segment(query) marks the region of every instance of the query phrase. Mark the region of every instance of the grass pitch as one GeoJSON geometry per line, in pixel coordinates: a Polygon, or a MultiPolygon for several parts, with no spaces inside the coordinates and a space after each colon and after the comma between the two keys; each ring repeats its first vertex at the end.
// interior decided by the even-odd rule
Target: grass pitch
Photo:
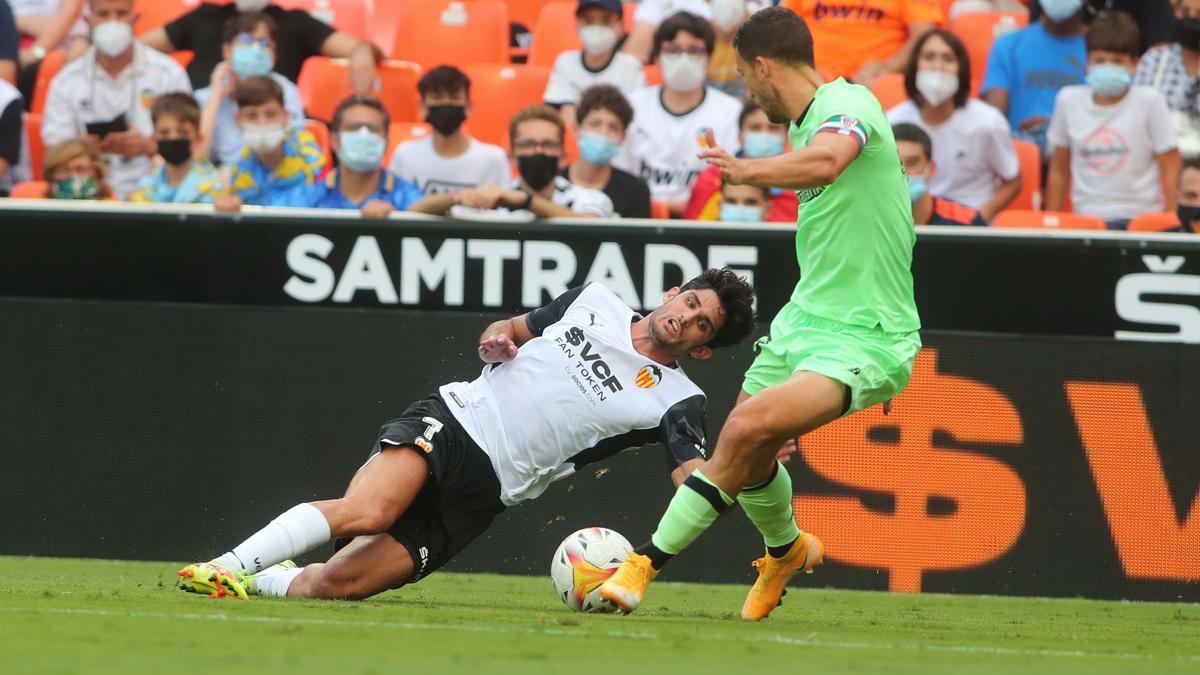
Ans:
{"type": "MultiPolygon", "coordinates": [[[[177,564],[0,557],[0,649],[7,673],[322,673],[471,673],[741,673],[827,673],[1200,672],[1200,605],[1107,602],[791,589],[784,606],[760,625],[738,619],[744,587],[656,583],[641,610],[631,617],[572,614],[557,601],[548,579],[439,573],[416,585],[360,603],[263,599],[215,601],[173,588],[177,564]]],[[[819,582],[819,573],[800,582],[819,582]]]]}

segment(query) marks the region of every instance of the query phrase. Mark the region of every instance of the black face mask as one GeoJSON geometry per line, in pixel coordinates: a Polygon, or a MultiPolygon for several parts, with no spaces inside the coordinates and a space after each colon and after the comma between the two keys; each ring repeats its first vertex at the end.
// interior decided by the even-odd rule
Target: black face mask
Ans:
{"type": "Polygon", "coordinates": [[[1182,229],[1186,232],[1198,231],[1193,227],[1193,223],[1200,222],[1200,206],[1190,205],[1179,205],[1177,208],[1177,214],[1182,225],[1182,229]]]}
{"type": "Polygon", "coordinates": [[[539,191],[549,185],[558,172],[559,157],[543,154],[531,154],[517,157],[518,170],[521,177],[534,192],[539,191]]]}
{"type": "Polygon", "coordinates": [[[1176,26],[1176,41],[1184,48],[1195,51],[1200,51],[1200,19],[1192,17],[1186,17],[1177,19],[1176,26]]]}
{"type": "Polygon", "coordinates": [[[192,158],[191,139],[181,138],[183,139],[158,140],[157,143],[158,154],[169,164],[173,166],[182,165],[192,158]]]}
{"type": "Polygon", "coordinates": [[[430,105],[428,109],[426,120],[437,133],[446,136],[453,134],[458,130],[466,119],[465,106],[459,105],[430,105]]]}

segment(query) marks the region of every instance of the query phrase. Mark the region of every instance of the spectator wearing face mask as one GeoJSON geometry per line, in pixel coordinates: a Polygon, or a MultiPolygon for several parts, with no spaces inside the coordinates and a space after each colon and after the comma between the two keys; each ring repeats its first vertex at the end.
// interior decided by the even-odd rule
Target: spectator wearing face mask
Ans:
{"type": "Polygon", "coordinates": [[[195,158],[193,154],[199,137],[200,111],[198,104],[190,95],[179,93],[158,96],[151,110],[154,124],[157,153],[161,163],[139,182],[137,189],[130,195],[129,201],[141,203],[212,203],[223,190],[223,182],[217,169],[205,157],[195,158]]]}
{"type": "Polygon", "coordinates": [[[133,0],[88,0],[91,11],[88,19],[94,45],[79,59],[65,66],[50,83],[42,126],[42,138],[47,145],[84,135],[91,136],[99,146],[109,167],[111,185],[118,195],[125,196],[150,169],[155,150],[150,108],[155,98],[166,93],[191,91],[186,75],[180,66],[170,57],[136,43],[133,39],[133,0]]]}
{"type": "Polygon", "coordinates": [[[922,37],[916,44],[905,74],[905,87],[910,99],[889,111],[888,118],[891,124],[908,123],[917,125],[932,137],[936,153],[933,158],[940,170],[930,181],[929,188],[935,194],[970,206],[989,221],[1019,193],[1021,188],[1020,167],[1007,121],[995,108],[969,96],[971,70],[967,50],[957,35],[936,29],[922,37]]]}
{"type": "Polygon", "coordinates": [[[1200,157],[1200,0],[1177,0],[1175,7],[1177,30],[1172,43],[1149,49],[1139,61],[1134,77],[1134,84],[1149,86],[1159,91],[1166,100],[1177,135],[1181,152],[1185,158],[1200,157]]]}
{"type": "Polygon", "coordinates": [[[314,208],[352,209],[360,210],[365,217],[382,218],[394,211],[407,209],[424,196],[416,185],[399,178],[382,167],[386,145],[386,135],[390,120],[386,108],[379,100],[371,97],[352,96],[341,103],[335,112],[332,126],[331,145],[339,161],[338,168],[328,173],[324,180],[309,186],[303,206],[314,208]]]}
{"type": "MultiPolygon", "coordinates": [[[[739,136],[739,146],[738,157],[760,158],[777,156],[785,151],[787,139],[787,129],[785,125],[771,123],[766,114],[757,103],[750,101],[745,104],[738,118],[739,136]]],[[[710,166],[701,173],[693,186],[689,200],[682,215],[684,219],[715,220],[720,218],[722,182],[720,168],[710,166]]],[[[772,189],[769,194],[768,207],[762,220],[777,222],[796,222],[798,202],[794,191],[772,189]]]]}
{"type": "Polygon", "coordinates": [[[929,135],[918,125],[907,123],[897,123],[892,128],[901,162],[907,175],[914,225],[952,225],[987,226],[986,222],[978,211],[966,205],[935,195],[930,188],[937,174],[937,164],[934,160],[934,144],[929,135]]]}
{"type": "Polygon", "coordinates": [[[80,137],[60,142],[47,148],[43,161],[43,179],[47,184],[47,191],[44,197],[48,199],[81,200],[110,200],[116,197],[107,182],[108,168],[95,144],[90,139],[80,137]]]}
{"type": "Polygon", "coordinates": [[[562,159],[565,127],[558,112],[546,105],[532,105],[518,112],[510,121],[510,138],[513,158],[519,170],[519,178],[500,184],[491,184],[447,194],[430,195],[413,205],[409,210],[438,215],[448,213],[458,216],[486,215],[490,217],[510,215],[521,218],[580,217],[612,217],[614,213],[612,201],[601,191],[576,185],[558,174],[558,166],[562,159]]]}
{"type": "Polygon", "coordinates": [[[706,130],[711,129],[719,146],[734,147],[737,140],[737,119],[742,107],[737,100],[704,84],[715,37],[709,22],[693,14],[679,13],[665,20],[656,31],[653,54],[663,73],[664,84],[640,90],[630,97],[634,118],[621,153],[614,161],[614,166],[639,176],[649,185],[652,198],[666,203],[673,218],[683,214],[697,176],[708,167],[696,154],[702,149],[706,130]]]}
{"type": "Polygon", "coordinates": [[[309,186],[318,181],[325,167],[325,156],[311,132],[290,125],[283,104],[283,93],[279,84],[269,77],[258,76],[240,82],[234,94],[238,107],[237,120],[246,144],[241,157],[236,163],[229,181],[229,194],[215,200],[219,212],[235,212],[244,204],[267,206],[284,206],[301,202],[303,198],[296,193],[305,193],[309,186]]]}
{"type": "Polygon", "coordinates": [[[615,86],[622,94],[629,95],[645,86],[642,63],[631,55],[615,51],[621,35],[623,7],[619,0],[579,0],[576,12],[576,24],[583,50],[562,52],[557,58],[543,98],[548,105],[560,108],[565,123],[572,126],[577,122],[576,107],[583,91],[594,85],[605,84],[615,86]]]}
{"type": "Polygon", "coordinates": [[[617,88],[610,85],[596,85],[584,91],[578,107],[579,127],[578,145],[580,154],[577,160],[560,173],[574,185],[601,190],[611,199],[615,213],[624,218],[651,218],[650,189],[643,180],[624,171],[611,166],[611,161],[619,152],[633,118],[633,111],[627,100],[617,88]]]}
{"type": "MultiPolygon", "coordinates": [[[[1086,25],[1103,12],[1120,11],[1129,15],[1139,27],[1142,53],[1152,46],[1166,44],[1175,39],[1175,22],[1171,6],[1181,4],[1179,0],[1084,0],[1082,17],[1086,25]]],[[[1031,22],[1039,20],[1044,13],[1042,5],[1038,0],[1031,0],[1027,3],[1031,22]]]]}
{"type": "Polygon", "coordinates": [[[1043,4],[1045,13],[1040,20],[1020,30],[1001,36],[994,42],[989,54],[984,80],[981,89],[983,99],[1006,115],[1010,127],[1017,137],[1035,143],[1045,154],[1047,125],[1058,93],[1063,87],[1082,83],[1088,65],[1083,35],[1086,29],[1083,19],[1082,0],[1047,0],[1043,4]]]}
{"type": "Polygon", "coordinates": [[[418,82],[420,97],[420,114],[432,127],[432,135],[399,144],[393,154],[389,167],[394,174],[419,186],[424,194],[444,194],[489,184],[506,184],[511,176],[507,155],[502,148],[476,140],[463,131],[463,124],[472,111],[470,96],[470,80],[462,71],[452,66],[439,66],[425,73],[418,82]]]}
{"type": "Polygon", "coordinates": [[[1087,30],[1088,69],[1086,85],[1066,87],[1058,94],[1047,139],[1052,152],[1047,184],[1046,209],[1053,211],[1062,210],[1069,185],[1075,212],[1104,219],[1111,229],[1124,229],[1131,218],[1146,212],[1176,211],[1177,187],[1181,159],[1165,101],[1159,92],[1144,86],[1131,86],[1140,41],[1136,24],[1125,13],[1113,12],[1096,17],[1087,30]]]}
{"type": "Polygon", "coordinates": [[[763,222],[771,197],[771,189],[747,184],[735,185],[726,183],[722,185],[719,192],[720,199],[719,220],[723,222],[744,223],[763,222]]]}
{"type": "Polygon", "coordinates": [[[1176,211],[1183,231],[1188,232],[1200,233],[1200,158],[1193,158],[1184,162],[1180,173],[1178,197],[1179,204],[1176,211]]]}
{"type": "Polygon", "coordinates": [[[213,71],[209,86],[196,92],[196,98],[207,116],[215,116],[215,124],[212,136],[208,141],[212,161],[219,165],[235,162],[240,156],[244,143],[236,121],[237,106],[231,98],[240,80],[258,76],[266,76],[278,83],[284,94],[284,105],[293,128],[301,128],[305,123],[305,116],[297,87],[289,79],[273,71],[278,35],[277,26],[270,16],[261,12],[247,12],[230,19],[225,28],[222,52],[224,59],[213,71]]]}

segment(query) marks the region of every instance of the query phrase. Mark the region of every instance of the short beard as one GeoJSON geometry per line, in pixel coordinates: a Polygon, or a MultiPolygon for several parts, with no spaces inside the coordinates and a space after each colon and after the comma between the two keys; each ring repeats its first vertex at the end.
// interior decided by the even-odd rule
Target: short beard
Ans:
{"type": "Polygon", "coordinates": [[[769,121],[774,124],[789,124],[792,120],[788,112],[784,107],[779,91],[773,84],[767,83],[771,90],[771,96],[769,101],[760,101],[760,104],[769,121]]]}

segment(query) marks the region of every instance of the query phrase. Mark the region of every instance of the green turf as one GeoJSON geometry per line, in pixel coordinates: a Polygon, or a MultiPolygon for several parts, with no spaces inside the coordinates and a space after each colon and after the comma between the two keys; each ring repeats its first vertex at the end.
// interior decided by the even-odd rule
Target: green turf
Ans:
{"type": "Polygon", "coordinates": [[[1200,672],[1200,605],[1186,605],[904,594],[792,589],[784,606],[760,625],[742,622],[737,615],[744,587],[657,583],[639,613],[629,617],[573,614],[558,603],[547,578],[438,574],[412,587],[359,603],[262,599],[217,601],[173,589],[174,564],[0,557],[0,655],[11,673],[319,673],[323,674],[556,673],[861,673],[1200,672]]]}

